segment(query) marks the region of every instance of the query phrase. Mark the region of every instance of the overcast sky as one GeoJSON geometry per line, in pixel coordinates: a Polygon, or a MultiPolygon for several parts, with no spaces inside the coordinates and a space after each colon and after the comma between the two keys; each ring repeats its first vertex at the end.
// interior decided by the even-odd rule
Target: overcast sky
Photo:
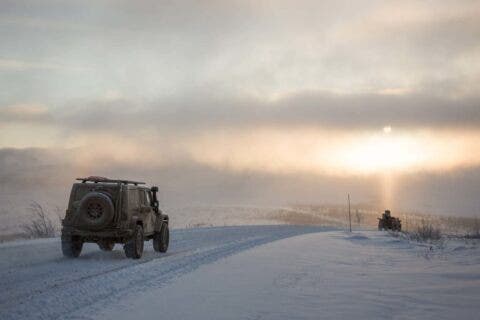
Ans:
{"type": "MultiPolygon", "coordinates": [[[[275,176],[293,174],[344,177],[426,174],[437,175],[457,174],[463,170],[477,170],[480,164],[480,1],[75,1],[0,1],[0,148],[40,148],[59,154],[74,164],[93,169],[100,167],[85,165],[107,161],[119,166],[147,165],[166,170],[181,163],[235,175],[246,171],[275,176]],[[83,150],[71,156],[61,150],[83,150]]],[[[10,170],[4,163],[2,172],[10,170]]]]}

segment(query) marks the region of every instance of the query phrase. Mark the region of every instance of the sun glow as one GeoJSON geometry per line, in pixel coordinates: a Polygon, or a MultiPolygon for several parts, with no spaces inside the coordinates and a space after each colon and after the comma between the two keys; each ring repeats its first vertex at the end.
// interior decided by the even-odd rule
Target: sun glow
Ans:
{"type": "Polygon", "coordinates": [[[443,171],[460,167],[480,164],[480,132],[476,131],[404,131],[391,129],[388,133],[383,130],[377,131],[342,131],[307,129],[284,130],[276,128],[265,128],[244,132],[226,131],[222,130],[199,135],[192,140],[183,141],[181,149],[188,150],[191,157],[197,162],[219,168],[227,168],[233,170],[250,170],[279,173],[287,173],[300,172],[347,176],[347,175],[412,173],[418,171],[443,171]]]}
{"type": "Polygon", "coordinates": [[[427,157],[427,149],[421,142],[411,137],[405,135],[395,136],[388,133],[383,135],[374,135],[355,142],[350,146],[343,150],[339,156],[342,165],[352,170],[364,173],[374,172],[378,171],[383,172],[391,170],[404,170],[409,168],[413,168],[425,162],[427,157]]]}
{"type": "Polygon", "coordinates": [[[122,165],[139,164],[165,166],[182,162],[191,162],[221,170],[242,171],[254,171],[278,174],[324,174],[335,176],[365,175],[414,173],[419,171],[438,172],[464,167],[480,165],[480,130],[404,130],[397,128],[370,130],[340,130],[309,128],[272,127],[265,128],[239,129],[214,129],[186,135],[156,135],[155,132],[143,131],[132,134],[119,136],[92,134],[87,133],[65,141],[68,147],[83,151],[75,153],[75,163],[86,168],[103,163],[107,166],[112,161],[122,165]],[[140,139],[146,143],[139,144],[140,139]]]}

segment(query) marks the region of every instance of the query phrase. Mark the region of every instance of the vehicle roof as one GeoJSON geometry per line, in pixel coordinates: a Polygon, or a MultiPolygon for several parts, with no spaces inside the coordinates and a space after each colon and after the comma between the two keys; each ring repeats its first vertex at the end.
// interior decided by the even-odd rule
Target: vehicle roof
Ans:
{"type": "Polygon", "coordinates": [[[76,188],[84,186],[94,187],[95,186],[102,186],[112,188],[116,188],[121,186],[127,188],[127,190],[145,190],[150,191],[151,189],[150,187],[144,186],[130,185],[118,183],[104,182],[97,182],[99,183],[89,182],[84,183],[80,182],[76,182],[78,183],[74,183],[72,188],[76,188]]]}

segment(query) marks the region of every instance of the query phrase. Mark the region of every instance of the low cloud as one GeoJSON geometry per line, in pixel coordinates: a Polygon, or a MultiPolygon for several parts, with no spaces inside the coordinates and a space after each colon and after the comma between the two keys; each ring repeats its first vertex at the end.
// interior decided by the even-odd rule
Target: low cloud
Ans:
{"type": "Polygon", "coordinates": [[[75,178],[80,176],[101,175],[113,178],[124,178],[145,181],[159,186],[162,206],[185,206],[193,204],[211,205],[216,204],[284,205],[295,203],[322,204],[344,204],[347,192],[352,195],[354,203],[364,203],[376,206],[386,205],[395,210],[413,210],[417,212],[472,216],[477,215],[480,202],[476,192],[480,187],[480,167],[456,169],[448,174],[427,172],[391,177],[390,190],[384,190],[384,175],[345,177],[305,173],[279,174],[264,172],[240,171],[232,171],[191,162],[180,161],[159,167],[154,165],[131,163],[120,163],[111,158],[108,163],[92,162],[89,167],[79,167],[75,159],[84,150],[22,149],[0,149],[0,189],[3,201],[20,201],[14,205],[24,206],[26,201],[47,199],[50,204],[64,207],[68,199],[68,192],[75,178]],[[384,203],[385,193],[390,193],[392,203],[384,203]]]}
{"type": "Polygon", "coordinates": [[[147,103],[139,103],[127,100],[101,101],[85,101],[66,106],[59,110],[56,116],[59,124],[79,130],[91,129],[96,130],[119,130],[127,127],[164,129],[168,131],[201,130],[224,127],[238,128],[278,126],[283,127],[308,127],[344,129],[378,129],[388,125],[404,128],[475,128],[480,126],[480,97],[466,97],[459,99],[431,96],[420,94],[335,94],[324,92],[309,91],[291,94],[273,101],[250,97],[217,97],[204,92],[192,92],[147,103]]]}

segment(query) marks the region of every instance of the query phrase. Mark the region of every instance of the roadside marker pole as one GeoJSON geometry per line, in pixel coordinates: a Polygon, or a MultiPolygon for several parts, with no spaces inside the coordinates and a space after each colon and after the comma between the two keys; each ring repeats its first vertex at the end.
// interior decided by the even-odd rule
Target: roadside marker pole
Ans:
{"type": "Polygon", "coordinates": [[[350,202],[350,194],[348,194],[348,206],[349,222],[349,231],[352,232],[351,221],[351,217],[350,202]]]}

